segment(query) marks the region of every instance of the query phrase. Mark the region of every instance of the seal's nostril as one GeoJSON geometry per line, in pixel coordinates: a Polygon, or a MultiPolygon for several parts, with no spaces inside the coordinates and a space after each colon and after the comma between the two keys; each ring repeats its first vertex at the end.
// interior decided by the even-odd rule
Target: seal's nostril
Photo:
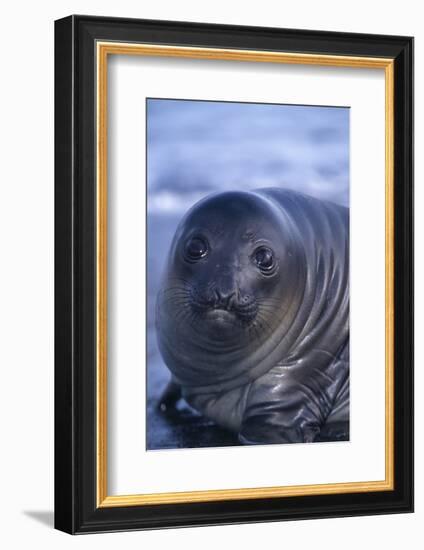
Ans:
{"type": "Polygon", "coordinates": [[[232,308],[234,304],[236,298],[235,294],[236,294],[234,291],[230,293],[227,298],[227,303],[226,305],[228,309],[232,308]]]}
{"type": "Polygon", "coordinates": [[[227,309],[231,308],[235,299],[236,291],[232,290],[225,291],[221,289],[215,289],[214,292],[216,298],[214,306],[217,307],[223,307],[227,309]]]}

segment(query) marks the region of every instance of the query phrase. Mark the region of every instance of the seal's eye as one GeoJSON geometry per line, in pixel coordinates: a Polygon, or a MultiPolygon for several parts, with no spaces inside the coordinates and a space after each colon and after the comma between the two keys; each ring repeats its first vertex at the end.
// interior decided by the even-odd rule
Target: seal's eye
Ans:
{"type": "Polygon", "coordinates": [[[208,253],[209,248],[206,239],[202,237],[196,236],[188,240],[185,247],[185,254],[186,258],[190,261],[196,261],[200,259],[205,257],[208,253]]]}
{"type": "Polygon", "coordinates": [[[253,259],[256,264],[260,269],[261,271],[268,272],[272,270],[275,264],[274,255],[273,251],[269,247],[261,246],[255,250],[253,255],[253,259]]]}

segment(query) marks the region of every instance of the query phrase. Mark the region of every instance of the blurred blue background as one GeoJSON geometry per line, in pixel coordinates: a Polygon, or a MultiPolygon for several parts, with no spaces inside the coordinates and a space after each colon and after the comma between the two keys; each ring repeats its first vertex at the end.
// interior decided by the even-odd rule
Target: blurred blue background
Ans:
{"type": "Polygon", "coordinates": [[[174,231],[185,211],[200,199],[212,192],[241,189],[245,190],[271,186],[289,188],[348,206],[349,202],[349,108],[333,107],[258,104],[183,100],[147,99],[147,160],[148,298],[147,439],[147,449],[234,445],[238,442],[233,436],[214,426],[181,403],[181,416],[168,421],[155,412],[155,404],[169,377],[157,348],[154,324],[155,299],[163,267],[174,231]]]}

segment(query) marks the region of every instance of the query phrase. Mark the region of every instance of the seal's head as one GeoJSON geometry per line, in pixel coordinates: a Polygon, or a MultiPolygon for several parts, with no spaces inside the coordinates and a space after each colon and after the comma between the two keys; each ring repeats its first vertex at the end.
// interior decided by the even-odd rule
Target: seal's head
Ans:
{"type": "Polygon", "coordinates": [[[298,234],[288,215],[267,198],[253,192],[225,192],[203,199],[189,211],[178,227],[170,250],[168,263],[157,302],[157,329],[159,345],[168,367],[183,384],[203,386],[228,380],[247,370],[252,362],[259,362],[280,341],[283,333],[289,327],[300,301],[305,277],[303,251],[298,242],[298,234]]]}

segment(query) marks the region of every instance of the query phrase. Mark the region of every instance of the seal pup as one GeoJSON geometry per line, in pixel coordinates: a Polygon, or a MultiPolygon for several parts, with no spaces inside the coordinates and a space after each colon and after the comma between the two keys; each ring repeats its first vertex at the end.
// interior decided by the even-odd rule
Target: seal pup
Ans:
{"type": "Polygon", "coordinates": [[[212,195],[200,201],[190,209],[179,224],[172,242],[157,301],[156,318],[158,345],[165,362],[173,375],[160,403],[160,410],[170,412],[181,395],[195,409],[221,426],[237,433],[241,443],[250,444],[349,440],[349,213],[348,208],[292,191],[276,188],[266,188],[248,192],[226,192],[212,195]]]}

